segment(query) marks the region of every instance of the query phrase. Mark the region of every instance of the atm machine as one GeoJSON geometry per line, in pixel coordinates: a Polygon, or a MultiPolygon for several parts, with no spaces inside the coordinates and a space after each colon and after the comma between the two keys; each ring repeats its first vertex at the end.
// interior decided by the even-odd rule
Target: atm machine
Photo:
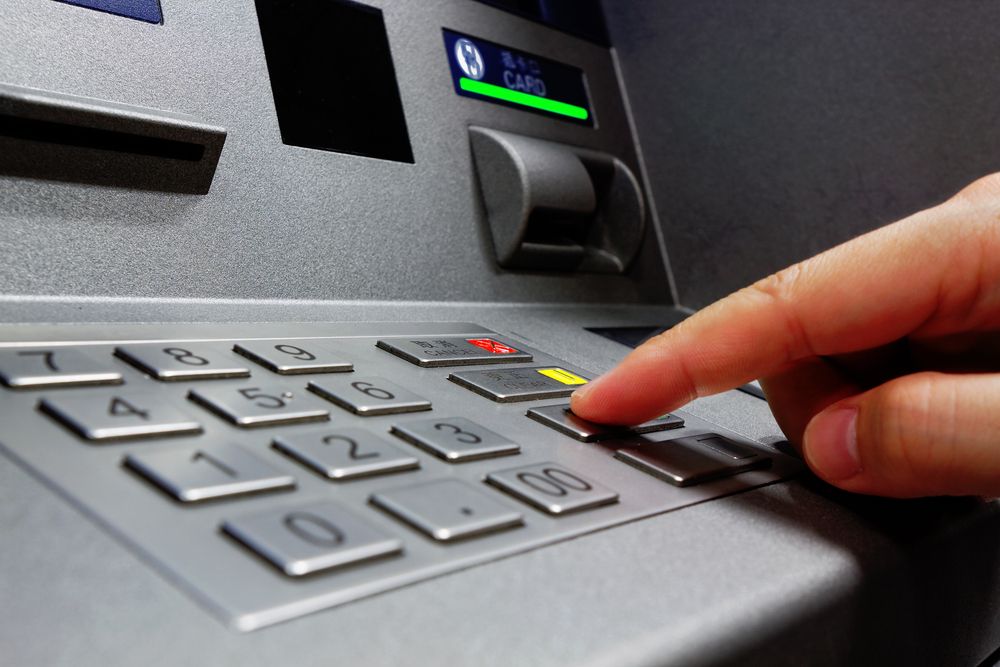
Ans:
{"type": "Polygon", "coordinates": [[[3,665],[953,665],[981,665],[1000,644],[1000,520],[995,503],[969,498],[895,501],[842,494],[814,479],[783,438],[759,392],[735,390],[701,400],[632,430],[581,423],[565,410],[570,392],[611,367],[635,345],[743,283],[939,200],[997,165],[995,3],[890,2],[597,0],[5,0],[0,9],[0,659],[3,665]]]}

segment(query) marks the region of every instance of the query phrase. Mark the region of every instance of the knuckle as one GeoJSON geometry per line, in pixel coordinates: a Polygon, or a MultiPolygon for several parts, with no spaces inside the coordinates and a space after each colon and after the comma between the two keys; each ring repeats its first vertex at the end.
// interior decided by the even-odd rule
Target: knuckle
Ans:
{"type": "Polygon", "coordinates": [[[815,356],[808,333],[795,310],[796,295],[802,292],[801,286],[809,273],[805,264],[798,263],[772,274],[756,282],[741,290],[744,297],[754,300],[762,300],[767,303],[781,320],[784,331],[785,350],[783,354],[785,361],[792,361],[803,356],[815,356]]]}
{"type": "Polygon", "coordinates": [[[985,200],[994,200],[1000,197],[1000,172],[996,172],[979,178],[959,191],[953,198],[954,199],[974,203],[981,203],[985,200]]]}

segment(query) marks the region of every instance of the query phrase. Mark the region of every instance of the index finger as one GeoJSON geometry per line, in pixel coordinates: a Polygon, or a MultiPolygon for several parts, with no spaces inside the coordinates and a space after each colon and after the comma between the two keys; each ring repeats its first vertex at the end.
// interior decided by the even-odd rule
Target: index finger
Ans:
{"type": "Polygon", "coordinates": [[[711,305],[631,352],[618,367],[577,391],[572,398],[572,411],[585,419],[603,423],[634,424],[656,417],[697,397],[722,391],[777,371],[792,362],[810,357],[851,352],[880,346],[917,332],[930,336],[955,331],[982,321],[981,312],[999,299],[1000,269],[989,255],[1000,250],[992,214],[987,221],[976,206],[960,200],[952,201],[852,240],[762,280],[711,305]]]}

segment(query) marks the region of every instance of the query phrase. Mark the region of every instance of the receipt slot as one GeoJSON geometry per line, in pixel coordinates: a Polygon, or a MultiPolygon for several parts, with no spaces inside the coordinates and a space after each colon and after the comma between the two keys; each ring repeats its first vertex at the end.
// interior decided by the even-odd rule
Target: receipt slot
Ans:
{"type": "Polygon", "coordinates": [[[645,205],[637,180],[627,166],[614,156],[596,151],[480,127],[470,127],[470,138],[480,186],[499,264],[504,268],[612,273],[623,273],[639,249],[645,226],[645,205]]]}

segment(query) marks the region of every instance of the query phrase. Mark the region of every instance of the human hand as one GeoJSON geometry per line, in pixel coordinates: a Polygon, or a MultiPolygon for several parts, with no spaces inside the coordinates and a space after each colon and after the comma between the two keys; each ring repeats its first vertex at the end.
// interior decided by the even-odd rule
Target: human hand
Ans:
{"type": "Polygon", "coordinates": [[[779,425],[816,474],[848,491],[896,497],[935,495],[1000,495],[1000,309],[1000,173],[975,182],[943,204],[857,238],[764,279],[713,304],[631,352],[619,366],[574,393],[571,408],[580,417],[601,423],[634,424],[656,417],[691,400],[760,378],[779,425]]]}

